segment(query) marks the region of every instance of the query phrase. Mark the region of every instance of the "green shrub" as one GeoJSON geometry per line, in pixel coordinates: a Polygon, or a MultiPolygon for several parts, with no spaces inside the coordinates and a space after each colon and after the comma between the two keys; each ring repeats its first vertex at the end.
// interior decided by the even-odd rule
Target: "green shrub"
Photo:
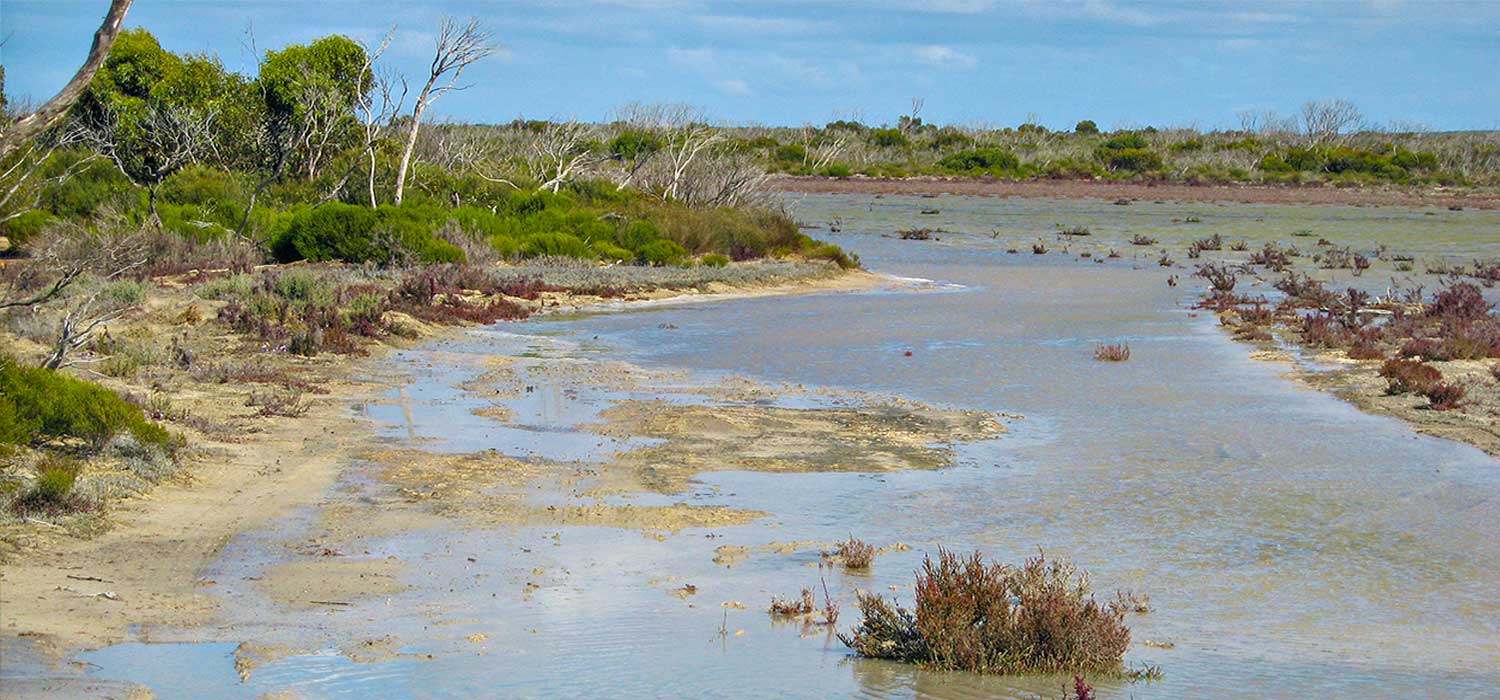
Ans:
{"type": "Polygon", "coordinates": [[[9,430],[0,431],[7,440],[15,444],[29,444],[41,437],[80,439],[97,448],[121,431],[129,432],[141,443],[166,447],[172,444],[172,438],[164,429],[146,419],[140,409],[104,387],[50,370],[22,367],[11,358],[0,355],[0,416],[13,415],[15,419],[9,430]]]}
{"type": "Polygon", "coordinates": [[[640,247],[637,252],[640,260],[646,263],[659,266],[680,264],[687,258],[688,252],[684,247],[672,241],[666,240],[657,240],[640,247]]]}
{"type": "Polygon", "coordinates": [[[207,299],[221,300],[248,297],[254,288],[254,278],[248,274],[238,273],[210,280],[199,286],[196,292],[197,296],[207,299]]]}
{"type": "Polygon", "coordinates": [[[521,252],[526,257],[553,256],[561,256],[587,259],[595,257],[595,254],[583,240],[570,234],[562,233],[539,233],[526,236],[521,245],[521,252]]]}
{"type": "Polygon", "coordinates": [[[1081,135],[1098,135],[1100,131],[1096,123],[1092,120],[1081,120],[1075,126],[1074,132],[1081,135]]]}
{"type": "Polygon", "coordinates": [[[938,166],[946,170],[965,173],[1014,171],[1020,164],[1019,159],[1009,152],[996,148],[982,148],[972,150],[962,151],[949,155],[938,161],[938,166]]]}
{"type": "MultiPolygon", "coordinates": [[[[100,158],[78,168],[71,177],[56,180],[43,191],[39,205],[57,216],[70,219],[90,217],[108,205],[126,209],[138,201],[138,190],[123,174],[104,159],[100,158]]],[[[58,178],[88,155],[81,152],[55,154],[42,168],[43,175],[49,178],[58,178]]]]}
{"type": "Polygon", "coordinates": [[[635,220],[624,226],[618,228],[615,234],[615,242],[622,247],[633,250],[638,250],[645,245],[661,237],[659,230],[655,224],[644,220],[635,220]]]}
{"type": "Polygon", "coordinates": [[[12,510],[23,515],[34,513],[50,515],[59,515],[85,510],[94,505],[91,501],[80,497],[73,491],[79,469],[78,463],[72,459],[55,455],[48,455],[37,466],[37,476],[30,488],[11,504],[12,510]]]}
{"type": "Polygon", "coordinates": [[[316,271],[304,269],[288,269],[275,276],[271,284],[271,290],[294,306],[329,307],[337,301],[337,290],[334,284],[316,271]]]}
{"type": "Polygon", "coordinates": [[[320,261],[339,260],[351,262],[384,261],[389,258],[389,251],[375,242],[371,236],[379,220],[375,211],[365,207],[333,202],[314,209],[301,211],[294,215],[285,231],[273,243],[273,253],[282,263],[299,260],[320,261]]]}
{"type": "Polygon", "coordinates": [[[867,138],[869,144],[878,148],[895,148],[909,146],[909,139],[897,128],[872,129],[867,138]]]}
{"type": "Polygon", "coordinates": [[[1329,173],[1340,173],[1351,172],[1368,174],[1387,179],[1403,179],[1407,174],[1404,169],[1394,164],[1390,157],[1368,151],[1342,147],[1336,147],[1328,151],[1323,167],[1329,173]]]}
{"type": "Polygon", "coordinates": [[[852,175],[853,171],[849,165],[841,163],[835,163],[825,166],[818,174],[827,177],[848,177],[852,175]]]}
{"type": "Polygon", "coordinates": [[[8,239],[12,248],[24,247],[28,242],[35,239],[54,219],[49,213],[43,210],[31,210],[0,224],[0,235],[8,239]]]}
{"type": "Polygon", "coordinates": [[[175,173],[165,179],[159,189],[158,194],[161,201],[177,204],[212,205],[237,202],[249,197],[244,183],[239,175],[203,166],[191,166],[175,173]]]}
{"type": "Polygon", "coordinates": [[[77,469],[75,464],[57,461],[46,465],[41,468],[34,484],[32,492],[37,500],[50,503],[61,503],[70,495],[76,479],[77,469]]]}
{"type": "Polygon", "coordinates": [[[773,159],[782,167],[803,165],[807,157],[807,152],[805,147],[800,144],[788,144],[777,147],[773,154],[773,159]]]}
{"type": "Polygon", "coordinates": [[[700,259],[700,263],[705,266],[717,268],[726,266],[730,261],[729,257],[724,255],[715,253],[706,255],[700,259]]]}
{"type": "Polygon", "coordinates": [[[936,151],[949,150],[970,147],[973,143],[973,139],[959,130],[950,127],[942,129],[928,144],[928,148],[936,151]]]}
{"type": "Polygon", "coordinates": [[[1161,156],[1149,150],[1131,148],[1120,150],[1101,149],[1101,158],[1109,169],[1116,171],[1143,172],[1159,170],[1164,166],[1161,156]]]}
{"type": "Polygon", "coordinates": [[[631,250],[624,248],[607,241],[596,241],[591,245],[597,257],[601,259],[613,262],[618,261],[633,261],[636,256],[631,250]]]}
{"type": "Polygon", "coordinates": [[[1149,148],[1149,142],[1141,134],[1133,132],[1125,132],[1112,137],[1102,144],[1100,148],[1117,151],[1143,149],[1149,148]]]}

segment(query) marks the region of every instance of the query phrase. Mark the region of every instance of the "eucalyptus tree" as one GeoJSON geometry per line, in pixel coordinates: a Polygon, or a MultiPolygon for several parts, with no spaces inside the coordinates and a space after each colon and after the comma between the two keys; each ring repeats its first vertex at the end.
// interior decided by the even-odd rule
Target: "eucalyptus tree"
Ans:
{"type": "Polygon", "coordinates": [[[429,75],[413,106],[409,121],[409,129],[398,167],[394,198],[396,205],[402,201],[413,152],[416,146],[423,115],[427,108],[448,92],[462,88],[458,82],[467,67],[493,54],[497,48],[492,44],[490,32],[483,28],[477,19],[472,19],[461,25],[445,16],[441,21],[433,59],[429,68],[429,75]]]}

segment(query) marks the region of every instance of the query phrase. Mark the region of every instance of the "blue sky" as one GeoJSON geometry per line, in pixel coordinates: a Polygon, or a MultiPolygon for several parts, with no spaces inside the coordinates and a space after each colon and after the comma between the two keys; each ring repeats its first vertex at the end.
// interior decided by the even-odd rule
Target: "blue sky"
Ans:
{"type": "MultiPolygon", "coordinates": [[[[231,69],[254,70],[245,37],[249,29],[262,50],[337,32],[372,40],[395,23],[399,37],[389,58],[409,77],[424,71],[439,16],[479,17],[492,29],[504,50],[468,74],[469,90],[447,96],[434,109],[447,118],[488,123],[519,117],[602,119],[626,101],[689,102],[726,122],[796,125],[857,116],[869,123],[893,122],[916,96],[925,99],[924,119],[941,123],[1015,125],[1030,117],[1057,129],[1089,117],[1104,127],[1165,126],[1233,127],[1239,110],[1292,112],[1306,99],[1341,97],[1354,101],[1372,122],[1415,121],[1440,129],[1500,129],[1500,1],[1138,2],[1119,0],[888,0],[719,3],[675,0],[436,2],[252,0],[209,2],[137,0],[126,25],[147,27],[172,51],[215,52],[231,69]]],[[[104,0],[0,0],[0,53],[10,97],[47,98],[74,72],[108,3],[104,0]]]]}

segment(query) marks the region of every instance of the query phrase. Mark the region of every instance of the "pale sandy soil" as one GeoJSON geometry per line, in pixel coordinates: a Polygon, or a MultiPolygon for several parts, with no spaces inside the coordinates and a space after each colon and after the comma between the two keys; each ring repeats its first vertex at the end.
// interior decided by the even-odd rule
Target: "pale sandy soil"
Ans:
{"type": "MultiPolygon", "coordinates": [[[[297,418],[246,418],[243,386],[203,385],[185,406],[218,408],[239,428],[230,434],[194,434],[195,455],[186,472],[143,495],[115,500],[107,512],[108,527],[95,537],[78,537],[64,528],[24,522],[6,528],[0,568],[0,637],[26,637],[31,647],[60,660],[73,650],[101,647],[128,639],[148,641],[152,627],[186,627],[212,618],[222,603],[201,591],[208,583],[201,573],[232,537],[320,501],[341,470],[359,456],[369,457],[379,450],[371,424],[350,410],[351,405],[374,400],[400,378],[384,374],[378,361],[384,348],[376,347],[371,358],[341,358],[305,363],[304,376],[329,388],[329,394],[308,394],[308,413],[297,418]]],[[[685,506],[650,509],[626,506],[576,507],[554,511],[519,504],[510,509],[465,503],[465,498],[435,499],[417,489],[432,489],[434,470],[465,469],[503,481],[528,476],[513,460],[481,456],[439,460],[405,460],[394,454],[388,465],[390,484],[411,490],[410,506],[383,518],[350,526],[352,538],[383,529],[399,531],[441,519],[443,508],[429,509],[425,503],[439,503],[493,523],[544,520],[637,527],[673,528],[700,524],[743,522],[759,514],[743,512],[699,512],[685,506]]],[[[358,596],[392,594],[401,563],[325,557],[276,570],[260,585],[274,600],[289,606],[314,606],[358,596]]],[[[751,289],[722,287],[640,295],[656,300],[685,296],[715,298],[860,290],[893,283],[886,278],[863,271],[751,289]]],[[[548,296],[545,311],[582,309],[601,303],[598,299],[548,296]]],[[[349,513],[331,507],[320,515],[325,521],[350,523],[349,513]]],[[[427,334],[458,331],[422,328],[427,334]]]]}

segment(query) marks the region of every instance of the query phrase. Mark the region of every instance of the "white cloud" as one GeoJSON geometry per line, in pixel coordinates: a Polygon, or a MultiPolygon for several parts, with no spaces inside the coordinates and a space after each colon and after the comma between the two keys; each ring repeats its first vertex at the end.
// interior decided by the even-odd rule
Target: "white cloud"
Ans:
{"type": "Polygon", "coordinates": [[[953,68],[972,68],[977,62],[973,56],[960,52],[950,47],[942,45],[919,46],[915,51],[915,55],[918,60],[931,66],[953,68]]]}
{"type": "Polygon", "coordinates": [[[1095,19],[1136,26],[1148,26],[1158,24],[1171,18],[1167,16],[1140,9],[1120,7],[1105,0],[1085,0],[1081,8],[1084,15],[1095,19]]]}
{"type": "Polygon", "coordinates": [[[827,23],[787,18],[765,18],[734,15],[703,15],[694,17],[694,21],[706,29],[744,35],[787,34],[806,34],[824,30],[829,26],[827,23]]]}
{"type": "Polygon", "coordinates": [[[729,79],[719,81],[715,84],[718,89],[725,94],[739,96],[746,96],[752,94],[751,88],[744,80],[736,79],[729,79]]]}
{"type": "Polygon", "coordinates": [[[711,49],[685,49],[672,47],[666,51],[668,61],[679,66],[696,70],[710,70],[715,64],[715,55],[711,49]]]}

